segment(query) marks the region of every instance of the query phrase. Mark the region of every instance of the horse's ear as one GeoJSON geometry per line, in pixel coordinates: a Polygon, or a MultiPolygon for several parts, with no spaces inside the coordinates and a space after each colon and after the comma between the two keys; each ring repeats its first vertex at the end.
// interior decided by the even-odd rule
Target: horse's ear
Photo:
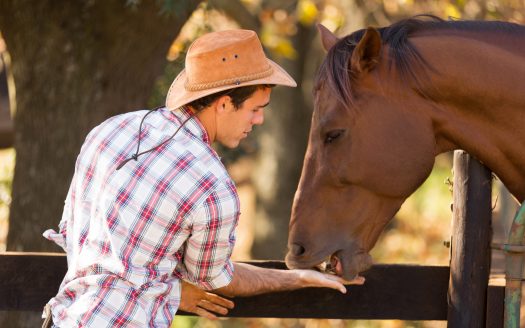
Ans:
{"type": "Polygon", "coordinates": [[[329,30],[324,26],[321,24],[317,24],[317,28],[321,36],[322,45],[327,52],[339,39],[329,30]]]}
{"type": "Polygon", "coordinates": [[[372,27],[368,27],[363,36],[355,48],[352,54],[350,62],[350,68],[352,72],[356,73],[360,73],[370,71],[374,68],[378,61],[380,54],[381,47],[382,43],[381,37],[377,29],[372,27]]]}

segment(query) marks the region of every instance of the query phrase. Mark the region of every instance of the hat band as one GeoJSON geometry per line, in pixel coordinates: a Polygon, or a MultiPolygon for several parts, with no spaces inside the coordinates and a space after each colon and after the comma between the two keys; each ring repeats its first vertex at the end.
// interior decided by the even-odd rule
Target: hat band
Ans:
{"type": "Polygon", "coordinates": [[[185,85],[185,89],[189,91],[199,91],[223,86],[228,85],[240,85],[241,83],[263,78],[270,76],[273,72],[273,69],[270,65],[267,70],[260,72],[246,75],[239,77],[232,78],[206,83],[201,83],[191,84],[186,81],[185,85]]]}

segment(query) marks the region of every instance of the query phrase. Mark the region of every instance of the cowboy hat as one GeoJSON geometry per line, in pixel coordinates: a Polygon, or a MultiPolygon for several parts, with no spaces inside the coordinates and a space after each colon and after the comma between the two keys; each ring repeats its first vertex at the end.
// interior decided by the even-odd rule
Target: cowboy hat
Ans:
{"type": "Polygon", "coordinates": [[[296,83],[290,75],[281,67],[266,57],[259,39],[254,31],[237,29],[214,32],[204,35],[193,42],[188,50],[185,61],[185,67],[175,79],[168,92],[166,100],[166,108],[174,110],[203,97],[224,90],[251,85],[268,84],[295,87],[296,83]]]}

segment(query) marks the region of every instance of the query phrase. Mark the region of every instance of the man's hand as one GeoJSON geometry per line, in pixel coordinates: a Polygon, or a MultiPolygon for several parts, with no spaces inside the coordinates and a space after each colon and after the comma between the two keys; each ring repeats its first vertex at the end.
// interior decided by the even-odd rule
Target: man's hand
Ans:
{"type": "Polygon", "coordinates": [[[225,315],[228,313],[228,309],[232,309],[234,307],[234,303],[229,300],[212,293],[207,292],[189,283],[182,281],[181,286],[181,299],[179,309],[191,313],[213,320],[218,319],[214,313],[225,315]]]}
{"type": "Polygon", "coordinates": [[[297,272],[301,280],[304,284],[304,287],[325,287],[334,289],[338,290],[342,293],[346,293],[346,288],[344,285],[354,284],[355,285],[362,285],[365,281],[364,277],[357,276],[352,280],[349,281],[344,279],[343,278],[333,274],[323,273],[317,271],[311,270],[291,270],[297,272]]]}

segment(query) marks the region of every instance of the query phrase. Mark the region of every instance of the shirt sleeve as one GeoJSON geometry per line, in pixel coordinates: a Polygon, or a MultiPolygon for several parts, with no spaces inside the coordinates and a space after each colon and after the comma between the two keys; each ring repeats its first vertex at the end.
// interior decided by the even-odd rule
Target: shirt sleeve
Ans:
{"type": "Polygon", "coordinates": [[[49,229],[44,232],[43,235],[47,240],[53,241],[59,246],[66,252],[69,250],[67,248],[68,246],[66,241],[67,237],[67,228],[68,224],[72,219],[73,214],[72,212],[74,197],[75,179],[76,173],[73,178],[64,203],[64,208],[61,220],[59,224],[59,231],[58,233],[52,229],[49,229]]]}
{"type": "Polygon", "coordinates": [[[233,276],[233,265],[230,258],[235,242],[235,229],[237,225],[239,214],[238,198],[233,185],[225,185],[217,189],[207,197],[203,204],[196,209],[193,214],[193,225],[190,237],[187,241],[183,258],[184,268],[179,267],[179,274],[186,280],[204,289],[209,290],[219,288],[229,284],[233,276]]]}

